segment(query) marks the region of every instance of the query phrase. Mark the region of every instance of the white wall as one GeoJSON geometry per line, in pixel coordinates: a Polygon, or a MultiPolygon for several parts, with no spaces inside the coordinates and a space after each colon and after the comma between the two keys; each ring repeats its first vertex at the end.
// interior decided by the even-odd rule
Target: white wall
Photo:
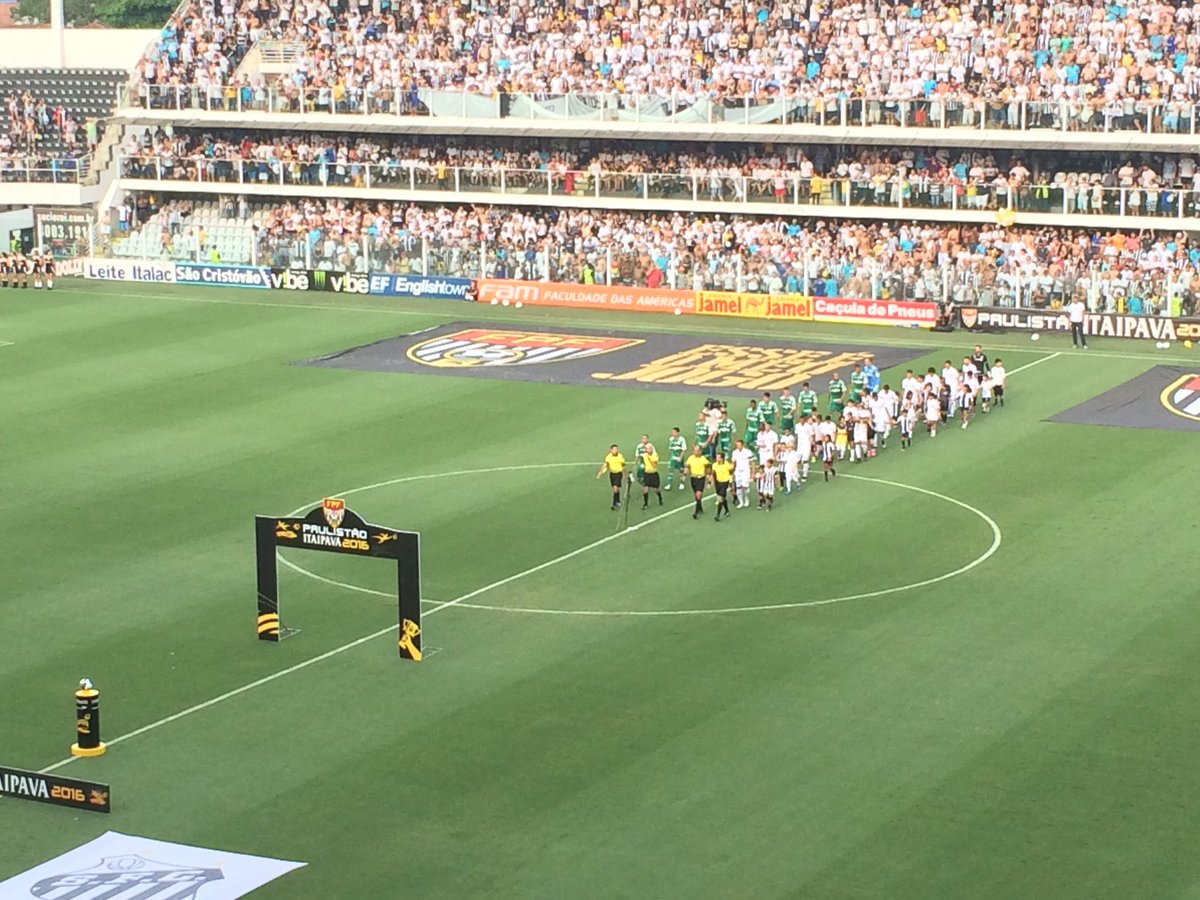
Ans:
{"type": "MultiPolygon", "coordinates": [[[[146,48],[159,32],[153,29],[119,29],[85,28],[64,30],[61,51],[63,68],[88,68],[131,69],[146,48]]],[[[59,67],[60,50],[56,36],[48,26],[0,28],[0,68],[59,67]]]]}
{"type": "Polygon", "coordinates": [[[23,208],[0,213],[0,243],[6,251],[8,246],[3,239],[7,237],[10,231],[34,227],[34,218],[32,208],[23,208]]]}
{"type": "Polygon", "coordinates": [[[0,196],[5,204],[28,206],[73,206],[94,205],[101,197],[104,189],[99,185],[93,185],[34,183],[4,183],[0,192],[0,196]]]}

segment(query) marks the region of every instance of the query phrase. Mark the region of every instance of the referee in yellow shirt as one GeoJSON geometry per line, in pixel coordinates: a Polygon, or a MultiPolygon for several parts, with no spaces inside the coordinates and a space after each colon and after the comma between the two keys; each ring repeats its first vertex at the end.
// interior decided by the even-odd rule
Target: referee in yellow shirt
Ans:
{"type": "Polygon", "coordinates": [[[732,482],[734,464],[726,459],[724,452],[718,452],[712,467],[712,476],[717,498],[717,507],[715,519],[719,521],[722,517],[722,510],[726,519],[731,515],[728,504],[728,492],[732,482]]]}
{"type": "Polygon", "coordinates": [[[660,483],[660,475],[658,470],[659,462],[659,455],[653,444],[648,441],[644,444],[640,460],[643,473],[642,481],[643,503],[643,510],[648,509],[649,492],[652,488],[657,495],[660,507],[664,504],[660,483]]]}
{"type": "Polygon", "coordinates": [[[708,473],[709,459],[703,455],[701,446],[696,444],[691,455],[685,461],[685,468],[689,474],[691,487],[694,493],[695,505],[695,510],[693,514],[693,519],[697,519],[703,512],[702,499],[708,473]]]}
{"type": "Polygon", "coordinates": [[[597,479],[607,471],[609,475],[612,492],[612,510],[617,510],[621,508],[620,493],[623,481],[626,462],[625,458],[620,452],[617,444],[612,444],[596,475],[597,479]]]}

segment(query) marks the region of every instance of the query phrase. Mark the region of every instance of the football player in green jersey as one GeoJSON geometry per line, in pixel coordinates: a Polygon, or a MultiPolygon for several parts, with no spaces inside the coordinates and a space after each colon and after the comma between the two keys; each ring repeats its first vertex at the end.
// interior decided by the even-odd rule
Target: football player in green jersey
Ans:
{"type": "Polygon", "coordinates": [[[713,435],[710,429],[708,419],[704,410],[701,410],[694,428],[695,442],[701,449],[701,454],[711,460],[714,452],[713,447],[713,435]]]}
{"type": "Polygon", "coordinates": [[[794,430],[795,424],[797,404],[797,399],[791,393],[790,389],[784,388],[779,398],[778,402],[781,413],[782,423],[782,428],[785,432],[790,430],[794,430]]]}
{"type": "Polygon", "coordinates": [[[862,397],[865,390],[867,377],[861,365],[855,363],[850,378],[850,403],[857,404],[862,397]]]}
{"type": "Polygon", "coordinates": [[[687,451],[687,441],[682,435],[679,427],[673,427],[668,442],[668,468],[666,489],[670,490],[673,483],[678,475],[678,490],[684,490],[684,483],[685,479],[683,473],[684,461],[687,451]]]}
{"type": "Polygon", "coordinates": [[[845,397],[847,390],[847,385],[840,377],[839,373],[834,372],[831,378],[828,386],[829,396],[829,412],[830,416],[836,415],[840,417],[844,409],[845,397]]]}
{"type": "Polygon", "coordinates": [[[816,392],[811,390],[810,383],[806,381],[802,385],[801,390],[797,396],[797,401],[800,408],[800,418],[803,420],[808,420],[816,409],[818,402],[818,396],[816,392]]]}
{"type": "Polygon", "coordinates": [[[643,434],[640,439],[636,447],[635,454],[636,463],[635,468],[635,479],[639,484],[643,482],[643,477],[645,473],[643,458],[648,451],[647,449],[650,445],[650,440],[648,434],[643,434]]]}
{"type": "Polygon", "coordinates": [[[727,409],[722,407],[722,418],[717,422],[716,437],[716,452],[724,454],[725,459],[730,459],[735,438],[736,426],[735,422],[729,417],[727,409]]]}
{"type": "Polygon", "coordinates": [[[746,417],[744,437],[744,442],[747,448],[755,452],[756,446],[756,438],[759,428],[759,424],[762,420],[762,415],[755,399],[750,399],[746,413],[746,417]]]}
{"type": "Polygon", "coordinates": [[[762,416],[762,420],[766,422],[774,431],[776,426],[779,409],[778,405],[772,398],[770,392],[764,392],[763,397],[759,404],[759,410],[762,416]]]}

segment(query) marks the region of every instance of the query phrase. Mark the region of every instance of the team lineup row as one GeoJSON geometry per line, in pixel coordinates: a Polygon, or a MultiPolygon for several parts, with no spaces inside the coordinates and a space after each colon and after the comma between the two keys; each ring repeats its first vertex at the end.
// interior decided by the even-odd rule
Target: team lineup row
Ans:
{"type": "MultiPolygon", "coordinates": [[[[902,452],[910,446],[922,420],[928,435],[936,438],[938,426],[957,416],[966,430],[976,409],[986,415],[995,405],[1004,406],[1007,372],[1000,358],[990,362],[978,344],[973,354],[965,357],[960,368],[947,359],[940,373],[932,366],[920,378],[910,369],[905,373],[899,394],[888,385],[879,386],[879,371],[870,357],[855,367],[848,387],[835,371],[830,381],[828,411],[823,418],[816,409],[818,397],[807,382],[795,396],[786,388],[777,401],[766,391],[761,402],[752,398],[746,412],[746,431],[741,439],[725,403],[709,400],[698,415],[691,455],[686,455],[688,443],[677,426],[667,441],[667,491],[671,490],[678,475],[678,490],[683,490],[686,477],[695,498],[694,520],[703,513],[703,493],[711,484],[717,496],[716,520],[730,516],[728,494],[732,485],[736,508],[748,508],[753,483],[760,509],[771,510],[777,487],[790,495],[807,482],[811,464],[820,458],[825,482],[837,474],[835,463],[849,457],[856,463],[872,458],[885,447],[893,429],[898,428],[902,452]],[[774,430],[778,416],[782,434],[774,430]]],[[[633,478],[642,485],[643,510],[648,508],[651,490],[663,506],[659,452],[645,433],[635,449],[633,478]]],[[[612,492],[612,510],[620,509],[627,462],[617,444],[611,444],[596,477],[608,473],[612,492]]]]}
{"type": "Polygon", "coordinates": [[[0,254],[0,287],[29,288],[31,275],[34,288],[54,289],[55,259],[48,254],[32,254],[28,256],[22,253],[0,254]]]}

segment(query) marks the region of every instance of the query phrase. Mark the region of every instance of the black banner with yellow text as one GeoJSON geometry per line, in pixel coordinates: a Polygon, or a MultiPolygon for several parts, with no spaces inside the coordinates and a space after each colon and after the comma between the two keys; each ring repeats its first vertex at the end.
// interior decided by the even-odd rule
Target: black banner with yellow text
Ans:
{"type": "Polygon", "coordinates": [[[256,516],[256,545],[258,604],[256,627],[259,640],[279,642],[282,632],[280,614],[276,548],[291,548],[396,560],[398,568],[399,652],[402,658],[421,661],[420,541],[418,533],[397,530],[366,522],[337,498],[327,498],[302,517],[256,516]]]}

